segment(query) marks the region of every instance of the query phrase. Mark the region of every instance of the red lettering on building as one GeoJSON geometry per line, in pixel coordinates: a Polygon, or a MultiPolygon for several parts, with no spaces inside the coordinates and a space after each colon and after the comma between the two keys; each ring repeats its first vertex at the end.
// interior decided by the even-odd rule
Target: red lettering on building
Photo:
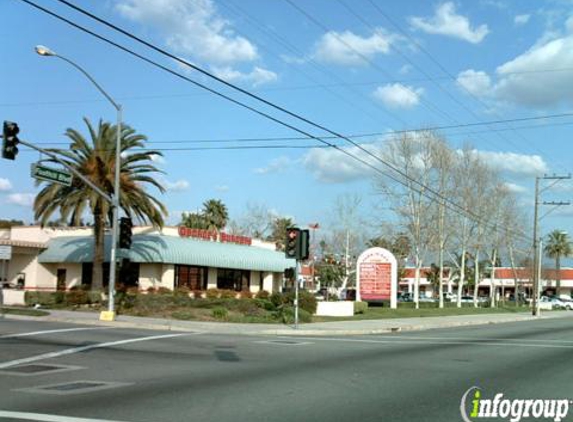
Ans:
{"type": "Polygon", "coordinates": [[[201,229],[193,229],[180,226],[178,229],[178,233],[180,237],[188,237],[197,238],[210,241],[217,241],[218,237],[220,242],[227,243],[233,243],[245,245],[252,245],[252,238],[244,236],[232,235],[222,232],[218,235],[217,231],[213,231],[201,229]]]}

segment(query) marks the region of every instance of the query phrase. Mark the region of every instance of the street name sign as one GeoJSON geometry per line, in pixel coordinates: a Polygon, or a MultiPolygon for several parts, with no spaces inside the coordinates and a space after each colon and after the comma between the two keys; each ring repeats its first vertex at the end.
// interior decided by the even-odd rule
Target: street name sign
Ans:
{"type": "Polygon", "coordinates": [[[32,167],[31,176],[37,179],[57,183],[66,186],[71,186],[73,177],[72,175],[64,171],[59,169],[55,169],[37,164],[33,164],[32,167]]]}

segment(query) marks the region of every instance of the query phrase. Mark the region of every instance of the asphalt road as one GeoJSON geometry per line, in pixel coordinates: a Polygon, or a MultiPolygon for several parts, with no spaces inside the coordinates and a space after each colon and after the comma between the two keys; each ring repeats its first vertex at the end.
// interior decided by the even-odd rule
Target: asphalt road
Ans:
{"type": "MultiPolygon", "coordinates": [[[[492,398],[497,392],[514,399],[562,398],[573,399],[573,319],[562,319],[359,337],[257,337],[93,327],[42,322],[0,320],[0,422],[28,420],[42,421],[83,422],[80,418],[130,422],[247,421],[308,421],[363,422],[367,421],[436,422],[461,421],[460,402],[465,392],[473,386],[481,387],[482,398],[492,398]]],[[[573,406],[565,420],[573,420],[573,406]]]]}

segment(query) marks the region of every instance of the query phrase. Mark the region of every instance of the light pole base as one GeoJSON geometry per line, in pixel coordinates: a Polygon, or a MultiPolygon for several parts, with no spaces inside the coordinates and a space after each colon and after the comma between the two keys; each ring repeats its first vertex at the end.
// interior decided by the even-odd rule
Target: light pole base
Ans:
{"type": "Polygon", "coordinates": [[[102,321],[106,321],[111,322],[115,320],[116,314],[114,311],[102,311],[100,314],[100,320],[102,321]]]}

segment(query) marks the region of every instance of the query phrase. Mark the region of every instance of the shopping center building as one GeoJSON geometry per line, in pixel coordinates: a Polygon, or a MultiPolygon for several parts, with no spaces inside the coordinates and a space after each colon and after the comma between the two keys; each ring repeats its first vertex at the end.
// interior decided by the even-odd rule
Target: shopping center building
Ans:
{"type": "MultiPolygon", "coordinates": [[[[264,290],[271,292],[278,291],[283,287],[284,270],[295,266],[295,261],[285,258],[284,253],[276,251],[275,244],[256,239],[203,230],[172,227],[167,227],[159,232],[150,227],[135,227],[131,249],[119,251],[120,270],[118,276],[118,284],[137,287],[142,290],[164,287],[170,289],[186,287],[192,290],[205,290],[211,288],[257,291],[264,290]]],[[[76,286],[91,284],[94,250],[94,239],[92,228],[43,228],[36,226],[19,226],[0,231],[0,279],[4,286],[21,289],[47,291],[68,290],[76,286]]],[[[105,262],[103,266],[104,284],[108,282],[111,235],[105,235],[105,262]]]]}

